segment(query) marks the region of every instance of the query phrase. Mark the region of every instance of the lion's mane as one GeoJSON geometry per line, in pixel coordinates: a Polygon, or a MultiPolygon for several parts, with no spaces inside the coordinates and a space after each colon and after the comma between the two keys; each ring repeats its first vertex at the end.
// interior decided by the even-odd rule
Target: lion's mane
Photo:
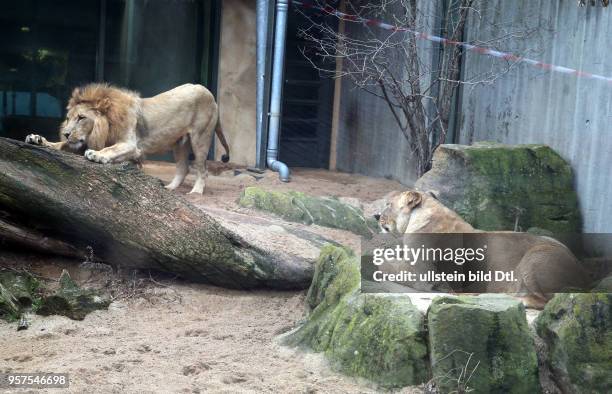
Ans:
{"type": "Polygon", "coordinates": [[[91,84],[74,89],[67,107],[68,111],[78,105],[84,105],[96,112],[99,116],[94,122],[94,128],[87,140],[87,145],[89,149],[99,150],[112,145],[118,141],[120,136],[124,134],[129,130],[129,126],[135,124],[138,118],[140,110],[140,97],[138,93],[130,90],[114,87],[108,84],[91,84]]]}

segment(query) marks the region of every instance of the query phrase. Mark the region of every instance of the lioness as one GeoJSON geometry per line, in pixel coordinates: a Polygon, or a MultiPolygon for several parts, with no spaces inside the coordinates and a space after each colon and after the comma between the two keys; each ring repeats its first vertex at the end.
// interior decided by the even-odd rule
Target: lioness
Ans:
{"type": "Polygon", "coordinates": [[[468,289],[473,292],[504,292],[522,296],[525,304],[532,307],[541,308],[554,293],[568,287],[576,287],[583,288],[590,283],[590,279],[578,260],[566,246],[552,238],[524,233],[502,232],[485,232],[475,229],[455,212],[446,207],[432,196],[417,191],[393,192],[387,196],[388,204],[380,215],[375,215],[383,232],[398,234],[405,236],[421,233],[479,233],[483,236],[477,238],[497,253],[488,253],[486,262],[488,270],[514,270],[516,283],[490,281],[480,287],[472,285],[468,289]]]}
{"type": "Polygon", "coordinates": [[[215,131],[226,152],[222,157],[223,162],[229,161],[229,148],[221,128],[217,105],[211,92],[201,85],[185,84],[150,98],[142,98],[135,92],[110,86],[106,84],[90,84],[73,91],[67,107],[67,116],[61,127],[60,142],[49,142],[42,136],[31,134],[26,137],[26,142],[66,151],[82,154],[89,160],[100,163],[113,163],[127,161],[141,161],[144,155],[165,152],[172,148],[176,162],[176,172],[174,178],[166,187],[172,191],[182,184],[189,170],[189,155],[192,150],[195,157],[196,181],[190,193],[203,193],[207,175],[206,160],[215,131]]]}

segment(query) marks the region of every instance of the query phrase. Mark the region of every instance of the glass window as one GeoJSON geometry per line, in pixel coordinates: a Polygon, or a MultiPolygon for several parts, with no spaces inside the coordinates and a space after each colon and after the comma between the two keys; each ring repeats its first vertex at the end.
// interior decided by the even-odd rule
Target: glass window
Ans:
{"type": "Polygon", "coordinates": [[[21,0],[2,2],[0,14],[0,73],[0,135],[13,138],[22,139],[28,132],[35,131],[53,139],[57,139],[57,130],[63,116],[65,104],[73,87],[94,80],[99,20],[99,1],[95,0],[67,1],[21,0]]]}
{"type": "Polygon", "coordinates": [[[22,139],[29,133],[35,132],[57,141],[58,128],[65,114],[65,107],[73,87],[96,81],[104,81],[139,91],[145,98],[185,83],[206,83],[212,80],[212,59],[214,52],[214,11],[219,8],[217,0],[16,0],[1,2],[0,8],[0,136],[22,139]]]}

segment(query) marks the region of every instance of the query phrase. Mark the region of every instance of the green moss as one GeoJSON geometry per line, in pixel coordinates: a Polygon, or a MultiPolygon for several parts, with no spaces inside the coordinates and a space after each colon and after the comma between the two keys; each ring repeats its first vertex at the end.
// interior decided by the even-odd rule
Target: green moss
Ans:
{"type": "Polygon", "coordinates": [[[40,286],[40,284],[38,280],[30,274],[25,272],[1,271],[0,274],[0,282],[11,292],[21,305],[26,307],[31,305],[36,296],[36,293],[40,286]]]}
{"type": "Polygon", "coordinates": [[[110,300],[106,297],[93,290],[87,289],[81,289],[72,279],[65,269],[60,276],[60,288],[52,295],[43,298],[37,311],[41,315],[62,315],[75,320],[83,320],[85,316],[95,310],[106,309],[110,304],[110,300]]]}
{"type": "Polygon", "coordinates": [[[544,310],[538,317],[535,323],[537,332],[548,345],[548,353],[547,362],[556,379],[567,392],[594,393],[612,392],[612,293],[584,293],[582,294],[558,294],[547,304],[544,310]]]}
{"type": "Polygon", "coordinates": [[[326,305],[334,305],[344,296],[351,293],[359,288],[360,282],[360,275],[359,268],[355,263],[355,258],[350,250],[330,245],[325,245],[321,250],[318,260],[315,266],[315,271],[312,282],[307,295],[307,303],[311,309],[316,308],[321,302],[325,301],[326,305]]]}
{"type": "Polygon", "coordinates": [[[74,292],[79,290],[79,287],[75,281],[71,278],[68,272],[69,271],[63,270],[60,276],[59,282],[61,291],[66,292],[74,292]]]}
{"type": "Polygon", "coordinates": [[[330,359],[338,364],[339,368],[346,373],[367,378],[385,387],[399,387],[418,384],[427,381],[430,375],[427,363],[427,348],[425,338],[424,317],[412,304],[407,296],[387,296],[376,294],[360,294],[346,299],[343,306],[336,311],[337,317],[326,353],[330,359]]]}
{"type": "Polygon", "coordinates": [[[242,193],[239,200],[239,204],[244,207],[254,208],[273,213],[289,221],[318,225],[346,230],[368,237],[377,231],[377,223],[373,218],[365,219],[362,210],[341,202],[334,198],[310,196],[300,192],[291,191],[287,192],[267,191],[257,187],[247,187],[242,193]]]}
{"type": "Polygon", "coordinates": [[[334,246],[325,246],[322,251],[316,266],[314,278],[307,297],[307,301],[312,310],[306,322],[301,326],[283,339],[284,343],[293,346],[301,345],[326,354],[336,369],[345,373],[366,378],[386,387],[397,387],[419,384],[429,379],[429,374],[423,314],[415,308],[407,297],[401,296],[366,295],[359,292],[360,276],[358,259],[348,251],[334,246]]]}
{"type": "Polygon", "coordinates": [[[18,319],[24,309],[29,308],[38,303],[40,299],[38,292],[40,285],[39,281],[31,275],[25,272],[4,271],[0,271],[0,316],[11,321],[18,319]]]}
{"type": "Polygon", "coordinates": [[[434,300],[428,312],[428,320],[430,355],[433,375],[440,392],[450,392],[462,387],[476,393],[539,393],[537,360],[534,344],[530,335],[523,305],[514,299],[503,295],[483,295],[479,296],[439,297],[434,300]]]}
{"type": "Polygon", "coordinates": [[[417,187],[424,190],[435,190],[439,199],[450,208],[454,210],[475,227],[484,230],[513,230],[518,215],[518,225],[524,231],[534,226],[557,234],[581,232],[581,220],[577,202],[577,196],[573,188],[573,177],[571,167],[555,152],[545,145],[507,145],[491,143],[477,143],[472,146],[456,145],[442,145],[436,150],[433,169],[417,181],[417,187]]]}
{"type": "Polygon", "coordinates": [[[0,317],[8,321],[14,321],[19,317],[21,309],[17,300],[13,294],[0,282],[0,317]]]}
{"type": "Polygon", "coordinates": [[[42,315],[63,315],[76,320],[81,320],[89,313],[94,310],[107,308],[111,301],[92,290],[82,289],[71,278],[65,269],[59,279],[60,289],[48,296],[43,296],[40,282],[30,274],[24,272],[0,271],[0,317],[10,321],[16,321],[26,309],[42,315]]]}
{"type": "Polygon", "coordinates": [[[360,273],[356,258],[350,251],[331,245],[327,245],[322,248],[318,261],[315,266],[315,273],[307,297],[307,303],[312,309],[311,313],[304,325],[285,340],[287,344],[292,345],[304,344],[311,347],[316,351],[323,351],[327,349],[332,334],[337,321],[337,316],[345,306],[347,298],[351,297],[359,290],[360,282],[360,273]]]}

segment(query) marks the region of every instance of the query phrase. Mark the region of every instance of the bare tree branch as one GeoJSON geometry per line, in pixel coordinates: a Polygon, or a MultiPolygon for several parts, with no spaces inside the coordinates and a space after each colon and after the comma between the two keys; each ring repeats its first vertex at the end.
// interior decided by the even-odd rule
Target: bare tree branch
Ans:
{"type": "MultiPolygon", "coordinates": [[[[326,18],[312,17],[312,13],[298,10],[309,22],[308,26],[299,32],[306,41],[308,49],[301,52],[321,74],[336,78],[349,78],[357,88],[386,102],[392,116],[407,142],[414,157],[417,176],[421,175],[429,169],[435,149],[446,140],[454,100],[458,87],[462,85],[473,86],[493,83],[516,66],[517,62],[507,61],[501,72],[498,65],[487,72],[462,80],[460,73],[463,51],[460,46],[449,44],[442,47],[438,44],[420,40],[414,31],[440,35],[454,42],[463,42],[465,27],[468,19],[480,24],[489,23],[500,35],[486,41],[473,40],[473,44],[499,47],[506,43],[512,45],[522,38],[534,33],[538,28],[518,30],[497,18],[485,19],[478,8],[484,2],[473,0],[448,0],[445,12],[441,13],[436,2],[413,0],[343,0],[346,12],[359,18],[384,20],[411,31],[383,30],[365,23],[346,24],[343,34],[336,31],[334,20],[338,16],[330,12],[326,18]],[[342,59],[342,71],[335,68],[335,59],[342,59]],[[439,61],[432,62],[437,51],[439,61]]],[[[317,0],[316,5],[328,6],[327,2],[317,0]]]]}

